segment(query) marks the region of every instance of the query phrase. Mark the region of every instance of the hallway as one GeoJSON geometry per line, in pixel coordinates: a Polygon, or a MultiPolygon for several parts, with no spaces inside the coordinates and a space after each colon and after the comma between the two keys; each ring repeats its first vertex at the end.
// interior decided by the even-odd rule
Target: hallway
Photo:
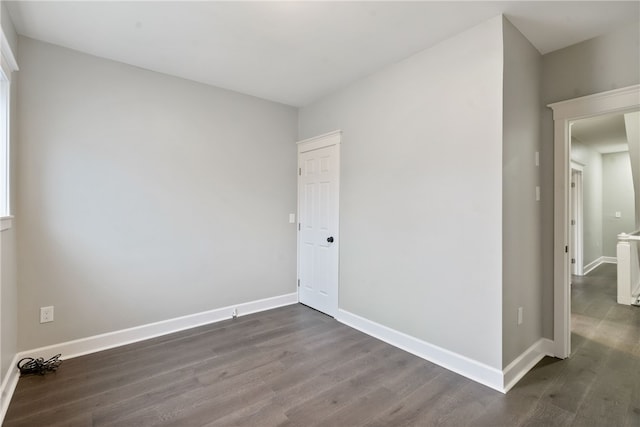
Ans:
{"type": "Polygon", "coordinates": [[[566,404],[577,409],[577,415],[573,425],[605,425],[640,426],[640,308],[616,304],[617,283],[616,264],[603,264],[586,276],[572,276],[572,349],[571,358],[564,362],[566,368],[556,382],[555,391],[550,391],[549,395],[556,394],[556,404],[558,404],[559,393],[571,391],[567,398],[566,404]]]}
{"type": "Polygon", "coordinates": [[[585,276],[572,276],[572,356],[587,341],[591,340],[609,345],[616,349],[628,351],[640,358],[640,308],[616,304],[617,284],[616,264],[604,264],[585,276]]]}

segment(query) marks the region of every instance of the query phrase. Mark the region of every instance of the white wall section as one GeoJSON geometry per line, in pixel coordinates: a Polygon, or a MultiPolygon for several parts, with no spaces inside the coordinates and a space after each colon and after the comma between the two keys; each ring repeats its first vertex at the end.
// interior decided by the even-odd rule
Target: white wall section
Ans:
{"type": "Polygon", "coordinates": [[[19,43],[21,66],[18,97],[18,127],[21,136],[18,157],[19,260],[19,346],[21,350],[49,345],[246,302],[295,292],[296,252],[296,230],[286,219],[296,206],[296,167],[297,113],[294,108],[137,68],[21,37],[19,43]],[[38,308],[55,305],[55,322],[38,324],[38,308]]]}
{"type": "Polygon", "coordinates": [[[307,138],[336,129],[343,130],[341,192],[340,309],[497,369],[502,369],[502,97],[502,17],[497,17],[370,76],[300,111],[300,138],[307,138]]]}

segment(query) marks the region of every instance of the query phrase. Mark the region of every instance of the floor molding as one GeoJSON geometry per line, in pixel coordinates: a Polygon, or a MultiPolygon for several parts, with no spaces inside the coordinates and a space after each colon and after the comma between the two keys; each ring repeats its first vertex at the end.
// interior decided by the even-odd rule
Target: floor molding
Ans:
{"type": "Polygon", "coordinates": [[[515,384],[541,360],[546,356],[553,356],[554,341],[545,338],[541,338],[507,366],[503,371],[504,383],[504,393],[508,392],[515,384]]]}
{"type": "Polygon", "coordinates": [[[583,276],[588,274],[604,263],[608,263],[617,264],[617,258],[613,257],[602,256],[584,266],[583,276]]]}
{"type": "Polygon", "coordinates": [[[595,260],[587,264],[583,267],[583,275],[587,275],[588,274],[596,268],[602,263],[601,257],[600,257],[595,260]]]}
{"type": "Polygon", "coordinates": [[[19,360],[19,355],[16,353],[3,379],[0,389],[1,400],[0,411],[0,426],[2,424],[10,403],[12,397],[18,382],[19,376],[19,371],[15,368],[19,360]]]}
{"type": "Polygon", "coordinates": [[[237,315],[242,316],[283,306],[298,303],[297,293],[283,295],[229,306],[166,320],[121,330],[75,340],[38,348],[19,353],[21,357],[51,357],[57,354],[62,354],[63,360],[133,343],[144,340],[232,318],[233,312],[237,309],[237,315]]]}
{"type": "Polygon", "coordinates": [[[2,406],[0,410],[0,425],[3,420],[19,378],[19,371],[15,368],[17,361],[25,357],[41,357],[48,358],[58,354],[62,354],[62,359],[68,359],[141,341],[176,332],[232,318],[235,309],[238,316],[242,316],[298,303],[298,296],[297,292],[229,306],[175,318],[131,328],[38,348],[21,352],[16,355],[2,383],[2,406]]]}
{"type": "Polygon", "coordinates": [[[339,309],[335,319],[344,324],[429,361],[500,392],[505,392],[503,385],[503,372],[497,369],[459,354],[421,340],[390,328],[344,310],[339,309]]]}

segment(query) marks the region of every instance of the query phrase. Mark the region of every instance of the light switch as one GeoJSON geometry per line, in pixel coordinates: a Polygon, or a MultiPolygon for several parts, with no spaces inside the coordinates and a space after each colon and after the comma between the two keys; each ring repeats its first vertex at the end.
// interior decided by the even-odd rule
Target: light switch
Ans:
{"type": "Polygon", "coordinates": [[[617,218],[621,218],[621,213],[620,211],[616,211],[615,213],[615,217],[617,218]]]}
{"type": "Polygon", "coordinates": [[[535,153],[535,166],[539,166],[540,162],[539,157],[539,153],[537,150],[535,153]]]}
{"type": "Polygon", "coordinates": [[[290,213],[289,216],[289,223],[293,224],[294,222],[295,224],[295,213],[290,213]]]}
{"type": "Polygon", "coordinates": [[[536,201],[540,201],[540,187],[538,186],[537,185],[535,190],[536,196],[536,201]]]}

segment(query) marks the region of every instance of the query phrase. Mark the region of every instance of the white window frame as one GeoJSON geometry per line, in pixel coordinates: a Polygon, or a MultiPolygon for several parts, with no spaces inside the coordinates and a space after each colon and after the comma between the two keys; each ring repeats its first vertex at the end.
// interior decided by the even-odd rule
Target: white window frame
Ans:
{"type": "Polygon", "coordinates": [[[2,122],[0,140],[0,231],[8,229],[12,226],[10,183],[10,138],[11,72],[19,70],[15,58],[3,31],[0,28],[0,124],[2,122]]]}

